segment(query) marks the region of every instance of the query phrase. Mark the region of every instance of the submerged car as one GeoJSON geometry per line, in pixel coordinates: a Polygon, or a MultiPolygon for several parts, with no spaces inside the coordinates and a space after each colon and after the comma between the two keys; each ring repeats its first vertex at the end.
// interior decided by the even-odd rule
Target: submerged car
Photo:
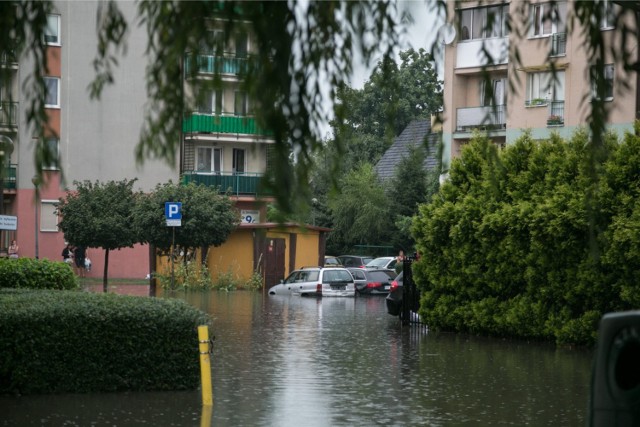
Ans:
{"type": "Polygon", "coordinates": [[[268,292],[271,295],[285,295],[318,296],[326,297],[333,296],[355,296],[355,283],[353,278],[347,269],[330,267],[326,268],[320,267],[309,267],[296,270],[293,272],[281,283],[270,288],[268,292]]]}
{"type": "Polygon", "coordinates": [[[398,275],[394,270],[386,269],[377,269],[373,270],[358,268],[350,268],[348,269],[354,278],[356,290],[359,294],[388,294],[390,289],[392,280],[398,275]]]}
{"type": "Polygon", "coordinates": [[[379,257],[374,259],[364,266],[368,269],[388,269],[393,270],[397,262],[397,257],[379,257]]]}
{"type": "Polygon", "coordinates": [[[346,255],[341,255],[337,257],[343,266],[348,268],[350,267],[363,268],[368,263],[373,260],[373,257],[368,256],[346,255]]]}
{"type": "Polygon", "coordinates": [[[325,256],[324,259],[324,267],[342,267],[342,265],[338,258],[334,256],[325,256]]]}

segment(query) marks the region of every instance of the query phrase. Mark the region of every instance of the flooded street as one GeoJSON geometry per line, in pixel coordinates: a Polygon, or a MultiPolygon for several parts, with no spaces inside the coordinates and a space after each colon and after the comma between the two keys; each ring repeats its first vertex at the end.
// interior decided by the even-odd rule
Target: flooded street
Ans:
{"type": "Polygon", "coordinates": [[[57,426],[293,426],[448,425],[585,425],[592,356],[590,351],[556,349],[546,345],[434,333],[417,327],[402,328],[397,319],[386,314],[384,297],[332,298],[321,299],[265,295],[244,291],[175,294],[170,297],[181,298],[211,314],[214,323],[210,333],[216,337],[212,359],[213,391],[214,404],[211,413],[202,412],[200,391],[151,393],[117,393],[84,395],[0,397],[0,426],[44,425],[57,426]]]}

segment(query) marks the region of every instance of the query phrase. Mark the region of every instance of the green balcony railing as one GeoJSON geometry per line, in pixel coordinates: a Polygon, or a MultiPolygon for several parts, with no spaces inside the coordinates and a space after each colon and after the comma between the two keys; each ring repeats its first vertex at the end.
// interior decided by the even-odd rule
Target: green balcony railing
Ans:
{"type": "Polygon", "coordinates": [[[218,173],[220,174],[200,173],[191,171],[183,173],[182,182],[185,185],[190,183],[201,184],[212,187],[217,187],[220,193],[226,193],[238,196],[242,195],[249,196],[267,196],[271,194],[260,187],[260,184],[263,174],[257,173],[218,173]]]}
{"type": "Polygon", "coordinates": [[[231,74],[235,75],[246,74],[248,70],[248,59],[245,57],[238,57],[232,56],[228,57],[224,56],[206,55],[201,54],[197,55],[187,56],[185,62],[185,72],[187,76],[196,73],[215,74],[213,73],[224,74],[231,74]],[[194,61],[196,65],[196,69],[194,71],[193,67],[194,61]]]}
{"type": "Polygon", "coordinates": [[[6,167],[3,179],[3,185],[4,189],[16,190],[17,186],[16,187],[17,168],[17,164],[11,164],[6,167]]]}
{"type": "Polygon", "coordinates": [[[255,118],[243,116],[220,116],[194,113],[186,116],[183,122],[183,133],[226,133],[239,134],[262,135],[269,135],[269,132],[261,129],[257,126],[255,118]]]}
{"type": "Polygon", "coordinates": [[[16,127],[17,125],[18,106],[18,102],[12,102],[4,101],[0,103],[0,126],[16,127]]]}

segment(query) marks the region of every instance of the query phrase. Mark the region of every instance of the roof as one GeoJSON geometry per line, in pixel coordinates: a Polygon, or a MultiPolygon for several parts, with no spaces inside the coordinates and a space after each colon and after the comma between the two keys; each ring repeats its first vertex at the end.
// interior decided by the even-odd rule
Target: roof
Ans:
{"type": "Polygon", "coordinates": [[[428,152],[424,164],[425,169],[429,171],[436,170],[438,163],[437,158],[439,135],[431,132],[431,123],[429,119],[422,120],[414,120],[406,127],[400,135],[396,137],[393,143],[374,167],[379,178],[384,181],[394,177],[396,168],[404,158],[408,156],[411,147],[422,145],[426,138],[427,142],[428,152]]]}

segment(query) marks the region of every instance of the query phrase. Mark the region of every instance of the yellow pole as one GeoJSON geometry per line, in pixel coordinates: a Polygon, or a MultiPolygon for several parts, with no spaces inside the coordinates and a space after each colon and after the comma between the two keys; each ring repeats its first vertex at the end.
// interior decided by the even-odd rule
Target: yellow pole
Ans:
{"type": "Polygon", "coordinates": [[[209,341],[208,327],[206,325],[198,326],[199,347],[201,374],[202,398],[202,404],[206,406],[212,406],[213,402],[212,396],[212,392],[211,369],[210,364],[209,341]]]}

